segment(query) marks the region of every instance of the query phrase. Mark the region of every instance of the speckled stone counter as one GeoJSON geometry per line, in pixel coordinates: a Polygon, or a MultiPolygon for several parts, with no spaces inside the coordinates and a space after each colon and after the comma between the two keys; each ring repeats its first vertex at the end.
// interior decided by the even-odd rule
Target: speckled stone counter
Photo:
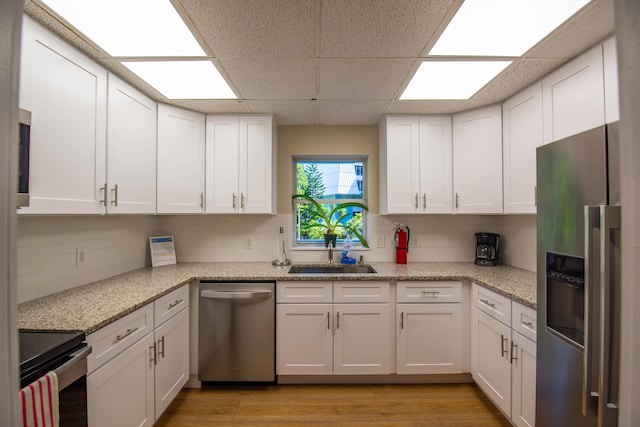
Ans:
{"type": "Polygon", "coordinates": [[[181,286],[195,280],[218,280],[227,281],[260,280],[272,281],[279,280],[470,280],[530,307],[536,308],[536,275],[532,272],[507,266],[493,267],[480,267],[470,263],[411,263],[403,266],[392,263],[371,263],[378,273],[372,274],[288,274],[289,267],[275,267],[268,263],[181,263],[176,265],[153,268],[144,268],[21,304],[18,309],[18,324],[20,329],[53,330],[77,330],[90,334],[181,286]]]}

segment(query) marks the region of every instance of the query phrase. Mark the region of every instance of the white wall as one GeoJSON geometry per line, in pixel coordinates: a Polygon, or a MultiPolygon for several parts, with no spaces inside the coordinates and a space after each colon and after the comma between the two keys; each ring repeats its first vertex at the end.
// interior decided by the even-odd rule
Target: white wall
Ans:
{"type": "Polygon", "coordinates": [[[150,265],[148,237],[158,234],[159,224],[158,216],[34,216],[18,218],[18,303],[23,302],[150,265]],[[82,266],[76,267],[76,249],[80,247],[85,248],[86,263],[82,266]]]}

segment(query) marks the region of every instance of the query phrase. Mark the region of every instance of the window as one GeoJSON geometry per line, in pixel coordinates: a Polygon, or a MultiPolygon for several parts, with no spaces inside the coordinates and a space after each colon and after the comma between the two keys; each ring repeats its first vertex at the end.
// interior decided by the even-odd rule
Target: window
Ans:
{"type": "MultiPolygon", "coordinates": [[[[294,159],[296,194],[302,194],[312,197],[325,208],[328,212],[338,204],[348,202],[355,202],[367,205],[364,190],[366,186],[364,175],[365,159],[360,158],[336,159],[301,159],[294,159]]],[[[294,205],[296,226],[296,244],[320,245],[324,246],[324,229],[312,226],[323,222],[313,215],[308,201],[301,200],[296,200],[294,205]]],[[[337,217],[343,225],[355,229],[357,233],[366,238],[366,218],[365,211],[358,207],[347,207],[340,212],[337,217]]],[[[339,226],[335,231],[339,242],[350,236],[354,242],[360,242],[358,236],[339,226]]]]}

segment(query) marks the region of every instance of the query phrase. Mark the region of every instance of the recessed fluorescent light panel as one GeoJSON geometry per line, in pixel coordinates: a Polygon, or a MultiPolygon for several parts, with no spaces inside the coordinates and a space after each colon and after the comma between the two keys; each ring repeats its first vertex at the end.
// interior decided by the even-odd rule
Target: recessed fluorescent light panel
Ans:
{"type": "Polygon", "coordinates": [[[116,57],[181,56],[207,56],[169,0],[41,0],[48,6],[112,56],[116,57]]]}
{"type": "Polygon", "coordinates": [[[219,73],[211,61],[143,61],[139,62],[123,62],[121,63],[169,99],[236,99],[236,96],[219,73]]]}
{"type": "Polygon", "coordinates": [[[508,66],[512,61],[426,61],[421,64],[407,87],[401,96],[399,100],[437,100],[468,99],[508,66]]]}
{"type": "Polygon", "coordinates": [[[592,0],[465,0],[462,5],[428,55],[511,56],[521,56],[538,42],[592,0]]]}

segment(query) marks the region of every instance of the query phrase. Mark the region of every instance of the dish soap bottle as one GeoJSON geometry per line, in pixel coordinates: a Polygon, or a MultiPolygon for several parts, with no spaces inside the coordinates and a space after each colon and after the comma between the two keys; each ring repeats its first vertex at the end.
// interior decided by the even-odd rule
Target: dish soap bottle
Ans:
{"type": "Polygon", "coordinates": [[[344,240],[342,246],[341,264],[355,264],[356,259],[349,256],[349,255],[353,245],[353,241],[350,234],[347,234],[347,236],[344,240]]]}

